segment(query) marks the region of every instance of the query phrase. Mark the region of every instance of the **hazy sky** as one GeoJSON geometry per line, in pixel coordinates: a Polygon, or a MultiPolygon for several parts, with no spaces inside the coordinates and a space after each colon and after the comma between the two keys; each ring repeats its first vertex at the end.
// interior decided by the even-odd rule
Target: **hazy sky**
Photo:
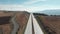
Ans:
{"type": "Polygon", "coordinates": [[[0,9],[3,10],[3,9],[6,10],[21,10],[34,11],[39,11],[49,9],[60,9],[60,0],[0,0],[0,9]]]}

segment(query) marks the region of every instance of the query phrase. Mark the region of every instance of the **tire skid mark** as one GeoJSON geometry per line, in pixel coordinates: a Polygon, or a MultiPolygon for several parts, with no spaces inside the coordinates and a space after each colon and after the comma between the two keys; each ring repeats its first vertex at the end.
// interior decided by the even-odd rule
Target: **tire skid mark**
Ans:
{"type": "Polygon", "coordinates": [[[16,34],[19,28],[19,25],[16,20],[16,16],[14,16],[11,20],[13,25],[13,29],[11,33],[12,34],[16,34]]]}

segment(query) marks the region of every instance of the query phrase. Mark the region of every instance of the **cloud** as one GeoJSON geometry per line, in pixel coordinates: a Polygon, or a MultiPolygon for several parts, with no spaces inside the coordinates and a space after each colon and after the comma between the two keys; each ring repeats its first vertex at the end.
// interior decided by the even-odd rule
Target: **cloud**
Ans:
{"type": "Polygon", "coordinates": [[[41,11],[48,10],[55,10],[60,9],[60,6],[55,6],[47,5],[44,5],[40,6],[33,6],[28,8],[28,11],[31,12],[41,11]]]}
{"type": "Polygon", "coordinates": [[[24,6],[22,5],[0,5],[0,10],[8,10],[17,11],[21,11],[25,10],[24,6]]]}
{"type": "Polygon", "coordinates": [[[37,2],[43,1],[47,1],[45,0],[29,0],[29,1],[22,3],[25,4],[33,4],[37,2]]]}
{"type": "Polygon", "coordinates": [[[60,6],[57,6],[47,5],[35,6],[27,6],[29,7],[22,5],[0,5],[0,10],[5,10],[16,11],[24,11],[33,12],[46,10],[52,10],[55,9],[53,10],[60,9],[60,6]]]}

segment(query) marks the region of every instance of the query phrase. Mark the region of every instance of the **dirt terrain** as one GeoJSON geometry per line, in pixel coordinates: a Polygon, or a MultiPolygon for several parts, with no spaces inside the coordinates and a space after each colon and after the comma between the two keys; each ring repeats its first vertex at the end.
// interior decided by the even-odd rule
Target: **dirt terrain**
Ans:
{"type": "Polygon", "coordinates": [[[39,17],[42,24],[42,25],[48,34],[60,34],[60,16],[56,16],[58,15],[54,16],[37,16],[39,17]]]}
{"type": "Polygon", "coordinates": [[[20,27],[18,31],[18,34],[23,34],[25,30],[29,17],[29,14],[28,14],[24,12],[23,13],[21,12],[17,14],[16,15],[16,19],[20,27]]]}
{"type": "Polygon", "coordinates": [[[12,31],[14,26],[13,25],[11,21],[10,21],[13,16],[15,15],[16,17],[15,21],[16,19],[16,23],[18,23],[19,27],[18,32],[17,30],[17,34],[23,34],[26,27],[26,25],[28,21],[29,17],[29,13],[24,11],[22,12],[23,11],[11,12],[13,11],[9,12],[2,12],[1,10],[0,15],[0,34],[11,34],[11,30],[12,31]]]}
{"type": "Polygon", "coordinates": [[[8,13],[0,12],[0,31],[1,33],[0,34],[10,34],[10,31],[12,30],[11,26],[12,27],[10,22],[9,21],[13,15],[13,13],[8,13]]]}

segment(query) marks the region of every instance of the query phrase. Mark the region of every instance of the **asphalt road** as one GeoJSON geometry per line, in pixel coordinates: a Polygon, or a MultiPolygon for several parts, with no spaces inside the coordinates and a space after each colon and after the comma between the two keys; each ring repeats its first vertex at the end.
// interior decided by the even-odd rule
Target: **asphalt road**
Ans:
{"type": "Polygon", "coordinates": [[[25,32],[25,34],[32,34],[32,23],[33,23],[34,31],[35,34],[44,34],[42,30],[37,21],[33,14],[31,13],[29,18],[27,26],[25,32]],[[32,22],[32,21],[33,21],[33,22],[32,22]]]}
{"type": "Polygon", "coordinates": [[[31,14],[33,19],[33,25],[35,34],[44,34],[42,30],[37,21],[33,14],[31,14]]]}
{"type": "Polygon", "coordinates": [[[29,18],[26,29],[24,33],[25,34],[32,34],[32,25],[31,16],[30,14],[29,18]]]}
{"type": "MultiPolygon", "coordinates": [[[[37,22],[37,21],[34,16],[35,15],[31,14],[30,15],[27,25],[26,29],[24,33],[25,34],[32,34],[32,22],[33,24],[35,34],[45,34],[43,33],[41,28],[37,22]],[[33,19],[33,23],[32,21],[33,19]],[[31,20],[31,18],[32,18],[32,19],[31,20]]],[[[16,22],[15,17],[16,16],[14,16],[11,21],[13,22],[11,23],[15,26],[14,27],[11,33],[12,34],[16,34],[17,30],[18,32],[19,24],[16,22]]]]}

